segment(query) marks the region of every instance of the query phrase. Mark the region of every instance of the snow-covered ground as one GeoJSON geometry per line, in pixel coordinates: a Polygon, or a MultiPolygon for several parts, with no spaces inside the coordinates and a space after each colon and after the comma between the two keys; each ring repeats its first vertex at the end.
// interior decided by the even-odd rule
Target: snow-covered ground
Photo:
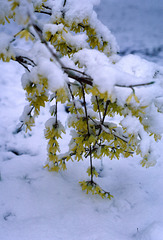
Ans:
{"type": "MultiPolygon", "coordinates": [[[[103,170],[96,181],[105,189],[115,196],[112,200],[105,200],[97,196],[87,195],[82,191],[78,183],[81,180],[87,179],[86,169],[89,164],[87,160],[82,162],[74,163],[69,162],[67,171],[58,173],[50,172],[43,168],[44,163],[46,160],[46,141],[43,136],[44,122],[48,119],[47,115],[49,114],[47,109],[42,109],[41,116],[37,119],[36,126],[31,133],[25,133],[22,131],[16,134],[16,127],[19,122],[19,118],[26,103],[24,99],[25,94],[22,89],[20,80],[24,69],[15,62],[6,63],[0,62],[0,184],[0,240],[104,240],[163,240],[163,165],[162,140],[157,146],[161,156],[157,161],[157,165],[147,169],[141,167],[139,163],[140,158],[136,156],[132,158],[116,160],[103,159],[103,170]]],[[[97,13],[104,23],[107,24],[115,35],[120,46],[120,50],[121,54],[135,53],[162,65],[163,53],[163,30],[162,26],[163,18],[163,4],[162,0],[139,0],[135,1],[129,0],[102,0],[100,5],[97,9],[97,13]]],[[[65,119],[65,114],[64,107],[60,113],[60,119],[65,119]]],[[[62,148],[66,148],[67,144],[65,136],[63,139],[62,148]]],[[[101,164],[98,160],[95,165],[100,172],[101,164]]]]}
{"type": "Polygon", "coordinates": [[[134,1],[130,0],[101,0],[101,4],[97,8],[97,12],[99,17],[105,25],[106,24],[115,36],[117,40],[120,47],[120,53],[124,55],[131,53],[136,54],[142,56],[150,61],[154,61],[162,65],[163,53],[163,30],[162,26],[163,18],[163,0],[138,0],[134,1]]]}

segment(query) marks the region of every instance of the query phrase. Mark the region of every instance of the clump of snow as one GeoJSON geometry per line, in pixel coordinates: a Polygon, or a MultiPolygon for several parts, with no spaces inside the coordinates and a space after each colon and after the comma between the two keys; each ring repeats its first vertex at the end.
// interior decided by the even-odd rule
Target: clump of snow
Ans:
{"type": "MultiPolygon", "coordinates": [[[[31,48],[29,52],[31,58],[34,59],[34,60],[37,65],[37,60],[41,57],[48,58],[50,59],[52,57],[51,54],[44,44],[43,45],[40,41],[36,41],[31,48]]],[[[54,53],[56,53],[56,50],[53,48],[54,53]]]]}
{"type": "Polygon", "coordinates": [[[108,42],[108,46],[104,49],[104,53],[108,54],[108,52],[110,56],[115,53],[119,52],[119,47],[115,37],[114,36],[111,32],[106,26],[102,24],[102,22],[98,20],[97,15],[94,11],[90,19],[90,24],[92,28],[96,29],[97,33],[97,35],[103,39],[103,41],[108,42]]]}
{"type": "Polygon", "coordinates": [[[146,117],[147,118],[143,119],[143,123],[144,123],[149,126],[149,130],[152,132],[156,133],[157,134],[163,134],[163,126],[162,124],[163,120],[163,116],[162,112],[158,112],[158,108],[154,105],[154,103],[147,109],[146,110],[146,117]]]}
{"type": "Polygon", "coordinates": [[[8,1],[4,0],[0,0],[0,7],[1,5],[0,12],[0,22],[1,24],[5,24],[6,18],[5,20],[5,16],[8,16],[9,14],[10,6],[9,8],[10,3],[8,1]]]}
{"type": "Polygon", "coordinates": [[[14,51],[10,43],[12,42],[10,41],[14,38],[13,37],[7,34],[2,32],[1,34],[0,32],[0,54],[3,54],[5,56],[10,58],[10,57],[15,55],[14,52],[14,51]]]}
{"type": "Polygon", "coordinates": [[[125,56],[120,58],[120,59],[116,64],[116,65],[120,70],[135,76],[139,78],[144,78],[148,79],[148,81],[153,78],[158,77],[159,73],[160,72],[162,68],[156,64],[148,61],[144,59],[139,56],[134,55],[130,54],[125,56]]]}
{"type": "Polygon", "coordinates": [[[86,0],[79,2],[79,0],[76,4],[76,0],[66,0],[66,4],[63,9],[63,2],[61,1],[54,2],[53,10],[52,13],[51,22],[53,22],[58,19],[62,18],[64,12],[64,20],[71,25],[73,23],[78,24],[83,22],[83,19],[88,20],[88,24],[90,24],[90,26],[96,30],[97,38],[98,36],[99,40],[103,39],[103,41],[108,42],[108,46],[104,49],[105,53],[110,53],[111,56],[113,53],[117,53],[119,49],[115,38],[111,33],[109,29],[105,26],[97,19],[97,15],[93,9],[94,5],[98,5],[100,1],[96,0],[92,0],[88,1],[86,0]]]}
{"type": "Polygon", "coordinates": [[[85,67],[86,69],[86,73],[92,77],[94,81],[94,84],[97,84],[102,92],[108,90],[109,93],[111,93],[114,86],[116,82],[114,70],[111,63],[110,63],[108,58],[105,54],[100,52],[96,50],[90,49],[84,49],[74,54],[73,59],[74,62],[79,62],[81,67],[85,67]]]}
{"type": "Polygon", "coordinates": [[[21,121],[19,122],[28,123],[31,117],[31,113],[30,115],[32,108],[32,106],[26,105],[24,108],[23,112],[19,119],[21,121]]]}
{"type": "Polygon", "coordinates": [[[49,111],[52,116],[55,112],[56,110],[56,105],[53,105],[51,106],[49,111]]]}
{"type": "Polygon", "coordinates": [[[163,91],[160,87],[160,81],[159,79],[161,75],[154,76],[158,69],[162,69],[155,64],[150,63],[145,60],[133,56],[123,57],[116,63],[112,64],[109,59],[105,54],[93,49],[84,49],[74,54],[73,59],[74,62],[79,62],[81,67],[85,67],[87,74],[93,78],[95,84],[99,86],[100,91],[104,92],[107,91],[120,101],[122,105],[126,103],[125,102],[131,91],[130,88],[126,89],[119,86],[128,86],[138,84],[145,84],[156,81],[155,85],[148,86],[148,88],[136,88],[136,95],[138,92],[138,96],[140,96],[141,105],[149,104],[151,100],[151,90],[155,97],[159,95],[163,91]],[[150,68],[151,74],[147,69],[150,68]],[[149,89],[150,93],[147,92],[149,89]],[[134,59],[136,58],[137,62],[134,59]],[[117,86],[116,88],[113,86],[117,86]]]}
{"type": "Polygon", "coordinates": [[[35,84],[39,83],[38,72],[38,71],[37,67],[33,68],[32,68],[30,72],[31,73],[27,72],[22,75],[21,81],[23,89],[24,89],[31,84],[35,83],[33,84],[35,84]]]}
{"type": "Polygon", "coordinates": [[[83,22],[81,21],[85,18],[87,18],[92,15],[93,11],[93,7],[94,5],[98,5],[100,1],[98,0],[94,0],[86,1],[88,0],[78,1],[76,5],[76,0],[67,0],[66,3],[64,10],[65,10],[65,17],[66,21],[71,22],[73,22],[75,19],[75,22],[83,22]]]}
{"type": "Polygon", "coordinates": [[[38,68],[38,73],[43,76],[47,78],[48,80],[48,86],[50,91],[54,92],[58,89],[64,86],[66,80],[67,82],[68,78],[67,76],[59,66],[57,66],[55,62],[51,62],[47,59],[45,58],[41,58],[39,59],[38,68]]]}
{"type": "Polygon", "coordinates": [[[45,124],[45,128],[49,128],[51,131],[56,123],[56,119],[55,118],[51,118],[47,120],[45,124]]]}
{"type": "MultiPolygon", "coordinates": [[[[31,69],[30,73],[27,72],[23,77],[22,80],[23,87],[24,86],[29,83],[29,81],[34,83],[38,83],[39,80],[38,75],[42,75],[44,77],[48,79],[48,86],[50,91],[54,92],[59,88],[63,87],[66,80],[67,81],[68,80],[67,76],[63,71],[56,60],[52,61],[52,56],[50,52],[47,49],[44,44],[40,43],[40,41],[37,41],[31,49],[27,55],[29,57],[34,60],[34,61],[37,66],[31,69]]],[[[55,49],[53,48],[54,53],[56,53],[55,49]]]]}
{"type": "Polygon", "coordinates": [[[53,35],[54,35],[57,33],[55,32],[62,31],[64,26],[63,24],[57,24],[59,25],[48,23],[44,25],[43,28],[43,34],[46,34],[44,33],[49,32],[53,35]]]}
{"type": "Polygon", "coordinates": [[[46,33],[50,32],[53,35],[57,34],[58,32],[62,32],[62,36],[64,40],[68,45],[76,47],[78,49],[84,48],[89,46],[87,42],[87,35],[85,33],[77,34],[79,35],[74,35],[67,31],[63,24],[59,24],[57,25],[49,23],[47,24],[45,24],[43,28],[43,34],[46,35],[46,33]]]}
{"type": "Polygon", "coordinates": [[[57,120],[56,122],[56,118],[53,117],[52,119],[52,117],[48,119],[45,124],[45,128],[44,132],[46,135],[46,131],[49,129],[52,130],[53,128],[53,131],[56,127],[58,133],[60,134],[64,131],[64,127],[62,123],[60,122],[62,121],[57,120]]]}
{"type": "Polygon", "coordinates": [[[84,33],[83,33],[76,35],[72,35],[69,33],[64,32],[63,35],[63,36],[68,44],[70,44],[71,47],[71,45],[75,47],[76,47],[77,50],[83,48],[88,48],[89,46],[87,42],[87,35],[84,33]]]}

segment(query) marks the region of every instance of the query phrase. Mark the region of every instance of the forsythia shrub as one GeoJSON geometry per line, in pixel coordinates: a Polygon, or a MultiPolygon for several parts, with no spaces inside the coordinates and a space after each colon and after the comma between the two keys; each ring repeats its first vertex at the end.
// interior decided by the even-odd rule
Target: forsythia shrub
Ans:
{"type": "Polygon", "coordinates": [[[22,77],[22,85],[29,103],[25,108],[20,120],[27,130],[31,130],[35,123],[35,118],[39,115],[41,107],[45,107],[45,102],[50,102],[50,109],[51,117],[45,124],[45,137],[48,141],[48,159],[45,167],[50,171],[56,171],[65,170],[67,160],[78,161],[89,158],[90,166],[87,170],[90,180],[80,182],[82,189],[88,193],[97,194],[110,199],[114,196],[104,190],[93,180],[98,177],[98,173],[93,165],[93,159],[100,159],[105,156],[110,159],[131,156],[135,153],[141,155],[142,159],[141,164],[147,167],[155,164],[156,155],[154,142],[160,139],[161,130],[155,127],[161,116],[163,100],[161,96],[162,92],[161,77],[163,72],[161,67],[152,64],[135,56],[120,57],[117,53],[118,49],[116,41],[110,32],[97,18],[96,14],[93,10],[93,5],[99,2],[95,0],[86,1],[64,0],[45,0],[29,1],[21,0],[2,1],[4,10],[0,17],[0,24],[8,24],[13,21],[22,26],[12,37],[3,32],[0,37],[0,58],[7,62],[11,60],[16,61],[22,65],[26,71],[22,77]],[[68,126],[71,130],[71,139],[69,143],[69,151],[65,153],[61,151],[58,140],[67,132],[59,119],[58,110],[61,103],[68,106],[68,126]],[[31,51],[19,50],[14,46],[15,40],[19,43],[19,38],[30,41],[31,51]],[[142,71],[142,75],[139,74],[139,68],[150,68],[149,75],[142,71]]]}

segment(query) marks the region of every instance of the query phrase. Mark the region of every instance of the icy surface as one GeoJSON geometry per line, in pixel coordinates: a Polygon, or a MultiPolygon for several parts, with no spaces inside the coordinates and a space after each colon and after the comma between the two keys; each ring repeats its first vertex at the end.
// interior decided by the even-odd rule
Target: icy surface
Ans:
{"type": "MultiPolygon", "coordinates": [[[[96,196],[86,195],[81,189],[78,182],[87,178],[85,171],[89,165],[88,161],[69,163],[67,171],[62,173],[50,173],[43,168],[46,158],[46,141],[44,137],[44,124],[49,117],[48,110],[43,109],[40,116],[36,122],[36,126],[31,133],[17,132],[17,127],[23,108],[27,104],[24,99],[25,95],[21,85],[21,76],[25,70],[14,62],[6,63],[0,62],[0,176],[0,240],[7,240],[77,240],[95,240],[99,239],[106,240],[163,240],[163,234],[163,185],[162,140],[154,149],[161,155],[158,157],[156,153],[157,166],[148,169],[142,168],[139,164],[140,159],[136,155],[132,158],[116,160],[103,159],[103,164],[95,160],[95,165],[100,174],[97,182],[105,189],[115,196],[113,200],[103,200],[96,196]]],[[[144,0],[143,5],[141,0],[134,1],[128,0],[102,0],[97,12],[116,36],[122,53],[130,53],[135,50],[146,58],[162,64],[162,49],[155,55],[146,55],[146,49],[150,51],[158,50],[162,43],[163,35],[162,29],[163,5],[162,0],[144,0]]],[[[116,66],[129,74],[133,74],[130,67],[126,62],[135,63],[134,73],[138,77],[143,76],[142,69],[145,73],[146,62],[142,61],[144,67],[140,68],[137,62],[138,57],[133,57],[129,55],[116,66]]],[[[67,141],[68,135],[63,135],[62,149],[67,152],[67,141]]],[[[162,127],[162,121],[161,116],[155,127],[156,131],[162,127]]],[[[59,118],[64,122],[65,116],[64,107],[59,114],[59,118]]],[[[151,66],[148,73],[150,77],[156,70],[151,66]]],[[[9,33],[13,30],[10,26],[9,33]]],[[[145,96],[142,101],[146,101],[145,96]]]]}

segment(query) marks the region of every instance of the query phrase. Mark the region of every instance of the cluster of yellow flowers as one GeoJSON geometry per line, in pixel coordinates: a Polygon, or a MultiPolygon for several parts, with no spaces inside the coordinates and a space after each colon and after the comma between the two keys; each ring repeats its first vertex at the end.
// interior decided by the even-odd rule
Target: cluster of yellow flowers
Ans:
{"type": "Polygon", "coordinates": [[[90,181],[81,181],[83,182],[79,182],[81,186],[83,191],[87,191],[86,192],[87,195],[90,191],[92,194],[92,195],[96,194],[103,198],[107,198],[111,200],[112,197],[113,199],[113,194],[112,196],[109,192],[105,192],[99,185],[94,182],[93,183],[90,181]]]}
{"type": "Polygon", "coordinates": [[[60,151],[58,140],[60,138],[62,138],[61,134],[64,133],[65,133],[65,131],[61,123],[60,122],[55,120],[55,118],[51,119],[50,118],[50,122],[52,120],[53,122],[52,126],[47,126],[45,130],[45,137],[48,141],[48,163],[44,166],[46,167],[50,170],[48,171],[54,171],[58,172],[60,170],[64,170],[66,169],[66,165],[64,160],[58,158],[58,154],[60,151]]]}

